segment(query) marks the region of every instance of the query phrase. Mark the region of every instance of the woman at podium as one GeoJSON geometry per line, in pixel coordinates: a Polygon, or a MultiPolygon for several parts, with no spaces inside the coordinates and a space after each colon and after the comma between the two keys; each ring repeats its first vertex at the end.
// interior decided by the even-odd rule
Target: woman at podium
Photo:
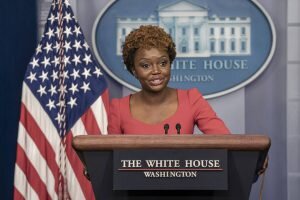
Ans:
{"type": "Polygon", "coordinates": [[[118,99],[113,99],[110,104],[108,130],[109,134],[193,134],[195,124],[204,134],[229,134],[230,132],[222,120],[218,117],[209,104],[203,97],[201,93],[195,88],[187,90],[177,89],[168,87],[171,73],[171,65],[176,55],[175,44],[170,35],[158,26],[146,25],[134,30],[126,37],[122,51],[123,61],[127,69],[140,83],[142,89],[137,93],[118,99]]]}

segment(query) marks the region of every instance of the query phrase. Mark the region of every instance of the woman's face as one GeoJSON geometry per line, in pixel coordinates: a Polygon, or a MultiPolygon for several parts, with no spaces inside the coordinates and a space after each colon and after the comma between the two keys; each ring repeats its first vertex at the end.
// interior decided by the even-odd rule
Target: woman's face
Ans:
{"type": "Polygon", "coordinates": [[[161,91],[166,88],[170,78],[170,73],[171,69],[169,56],[166,51],[154,48],[149,49],[138,49],[135,55],[134,62],[133,73],[139,81],[141,85],[143,90],[145,90],[153,92],[157,92],[161,91]]]}

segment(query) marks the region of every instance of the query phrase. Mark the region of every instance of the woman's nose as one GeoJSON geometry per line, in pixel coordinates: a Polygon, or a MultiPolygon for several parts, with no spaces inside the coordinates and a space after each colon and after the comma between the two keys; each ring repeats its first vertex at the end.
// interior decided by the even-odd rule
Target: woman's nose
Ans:
{"type": "Polygon", "coordinates": [[[156,74],[161,73],[161,70],[159,65],[155,64],[154,64],[152,68],[152,74],[156,74]]]}

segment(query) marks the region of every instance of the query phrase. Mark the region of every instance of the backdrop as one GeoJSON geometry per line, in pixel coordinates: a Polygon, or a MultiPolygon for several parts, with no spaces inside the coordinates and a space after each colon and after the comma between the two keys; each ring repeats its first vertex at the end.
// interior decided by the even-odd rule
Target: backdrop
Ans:
{"type": "MultiPolygon", "coordinates": [[[[267,173],[264,194],[264,199],[280,200],[287,199],[286,138],[286,66],[287,59],[286,52],[286,29],[287,25],[286,12],[287,1],[277,0],[259,0],[271,16],[275,25],[277,34],[277,48],[274,57],[266,71],[257,79],[245,88],[232,94],[216,99],[210,101],[224,119],[235,130],[243,130],[247,133],[264,133],[269,135],[272,140],[272,146],[270,152],[270,164],[267,173]],[[240,120],[241,126],[232,125],[237,119],[240,120]],[[224,111],[225,105],[230,109],[224,111]]],[[[27,65],[36,45],[37,26],[36,23],[36,5],[35,0],[29,0],[25,1],[17,0],[3,1],[0,4],[0,32],[0,64],[1,68],[0,79],[1,96],[0,101],[0,126],[1,142],[0,175],[1,179],[0,183],[1,199],[12,199],[13,178],[16,142],[20,103],[22,79],[27,65]]],[[[93,22],[98,14],[108,1],[91,0],[87,1],[75,0],[73,3],[75,12],[90,45],[91,43],[91,33],[93,22]]],[[[112,96],[123,96],[130,92],[108,77],[109,83],[109,88],[112,96]]],[[[258,199],[258,192],[259,182],[254,185],[251,199],[258,199]]]]}

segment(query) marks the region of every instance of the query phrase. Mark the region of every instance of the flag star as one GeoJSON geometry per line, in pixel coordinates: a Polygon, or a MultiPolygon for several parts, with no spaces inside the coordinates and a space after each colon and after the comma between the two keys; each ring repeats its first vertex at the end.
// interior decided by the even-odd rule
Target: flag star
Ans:
{"type": "MultiPolygon", "coordinates": [[[[55,19],[56,20],[58,21],[59,20],[60,14],[61,13],[57,12],[55,19]]],[[[57,2],[57,4],[58,4],[58,3],[57,2]]]]}
{"type": "Polygon", "coordinates": [[[83,60],[84,60],[87,66],[90,61],[92,63],[91,59],[91,55],[89,55],[85,54],[85,56],[83,60]]]}
{"type": "Polygon", "coordinates": [[[30,75],[26,78],[30,80],[30,84],[31,83],[35,80],[37,80],[35,76],[36,76],[36,73],[34,73],[30,72],[30,75]]]}
{"type": "Polygon", "coordinates": [[[69,104],[72,109],[74,107],[72,106],[77,106],[76,100],[78,99],[76,98],[72,99],[74,98],[70,97],[70,101],[66,104],[69,104]]]}
{"type": "Polygon", "coordinates": [[[49,28],[47,33],[44,34],[48,35],[49,41],[51,37],[54,37],[54,30],[50,28],[49,28]]]}
{"type": "Polygon", "coordinates": [[[77,49],[76,50],[77,52],[79,48],[80,50],[82,47],[80,43],[80,41],[75,40],[75,44],[72,46],[77,49]]]}
{"type": "Polygon", "coordinates": [[[62,121],[64,121],[63,113],[62,115],[58,113],[57,112],[57,117],[54,119],[59,123],[57,124],[61,124],[62,121]]]}
{"type": "Polygon", "coordinates": [[[51,13],[51,16],[47,19],[51,22],[51,26],[55,20],[55,16],[51,13]]]}
{"type": "Polygon", "coordinates": [[[90,75],[91,77],[90,70],[91,69],[84,68],[84,72],[81,74],[86,77],[84,78],[87,79],[90,75]]]}
{"type": "Polygon", "coordinates": [[[67,69],[66,71],[64,71],[62,76],[63,76],[64,79],[69,79],[68,73],[67,69]]]}
{"type": "Polygon", "coordinates": [[[79,70],[77,70],[73,69],[73,73],[69,75],[71,76],[75,79],[73,80],[76,80],[76,78],[80,78],[79,74],[79,70]]]}
{"type": "Polygon", "coordinates": [[[55,94],[57,94],[56,88],[57,87],[51,84],[51,88],[47,91],[51,93],[51,97],[52,96],[55,94]]]}
{"type": "Polygon", "coordinates": [[[63,3],[65,4],[67,8],[70,6],[69,0],[67,0],[63,3]]]}
{"type": "Polygon", "coordinates": [[[65,31],[63,32],[66,34],[66,38],[68,38],[70,34],[71,35],[72,35],[71,28],[72,27],[66,27],[65,31]]]}
{"type": "Polygon", "coordinates": [[[52,108],[56,108],[55,104],[54,106],[54,100],[53,102],[50,98],[47,105],[46,103],[46,107],[49,107],[50,112],[52,108]]]}
{"type": "Polygon", "coordinates": [[[40,98],[44,93],[46,95],[47,94],[45,90],[46,90],[46,86],[42,87],[42,85],[40,85],[39,90],[36,91],[39,93],[40,93],[40,98]]]}
{"type": "Polygon", "coordinates": [[[56,4],[54,3],[56,2],[52,2],[51,5],[53,8],[54,9],[56,4]]]}
{"type": "Polygon", "coordinates": [[[58,71],[55,71],[53,70],[51,77],[53,81],[54,82],[57,78],[58,80],[58,71]]]}
{"type": "Polygon", "coordinates": [[[62,32],[62,30],[57,27],[55,33],[57,36],[59,38],[62,32]]]}
{"type": "Polygon", "coordinates": [[[95,72],[94,70],[93,74],[96,74],[97,78],[101,75],[102,75],[100,68],[96,67],[95,68],[95,72]]]}
{"type": "Polygon", "coordinates": [[[75,64],[76,67],[78,63],[81,63],[80,56],[81,55],[77,56],[75,53],[73,60],[72,60],[75,64]]]}
{"type": "Polygon", "coordinates": [[[56,105],[61,108],[65,107],[65,101],[63,100],[59,100],[59,101],[56,105]]]}
{"type": "Polygon", "coordinates": [[[66,42],[64,46],[64,47],[66,51],[67,53],[69,49],[73,49],[70,47],[70,43],[72,42],[66,42]]]}
{"type": "Polygon", "coordinates": [[[42,71],[42,75],[41,75],[38,77],[42,79],[42,81],[43,83],[46,79],[49,80],[47,74],[48,76],[48,72],[44,73],[46,72],[42,71]]]}
{"type": "Polygon", "coordinates": [[[41,50],[42,45],[40,44],[39,43],[36,49],[36,55],[41,52],[42,52],[42,48],[41,50]]]}
{"type": "Polygon", "coordinates": [[[83,82],[83,84],[81,88],[81,89],[85,91],[84,92],[85,94],[88,90],[92,90],[89,88],[90,83],[87,83],[83,82]]]}
{"type": "Polygon", "coordinates": [[[60,64],[59,57],[55,56],[54,55],[54,60],[53,60],[50,62],[55,64],[54,65],[55,67],[60,64]]]}
{"type": "Polygon", "coordinates": [[[39,67],[38,60],[39,62],[39,59],[35,59],[35,57],[33,57],[33,60],[29,63],[31,64],[33,69],[36,67],[39,67]]]}
{"type": "Polygon", "coordinates": [[[79,26],[75,26],[74,29],[74,31],[72,32],[76,33],[77,38],[79,34],[82,34],[80,30],[80,27],[79,26]]]}
{"type": "Polygon", "coordinates": [[[61,93],[66,94],[67,93],[67,89],[65,88],[68,86],[64,85],[60,85],[60,88],[57,90],[61,93]]]}
{"type": "Polygon", "coordinates": [[[67,65],[72,63],[69,61],[70,57],[71,56],[64,56],[63,62],[64,60],[64,65],[67,66],[67,65]]]}
{"type": "Polygon", "coordinates": [[[52,48],[55,49],[56,52],[58,52],[60,47],[60,43],[56,41],[55,46],[52,48]]]}
{"type": "Polygon", "coordinates": [[[87,51],[89,48],[89,46],[85,40],[85,43],[83,45],[87,51]]]}
{"type": "Polygon", "coordinates": [[[44,56],[44,60],[41,62],[44,66],[45,69],[47,66],[47,65],[51,66],[50,61],[49,63],[50,59],[51,58],[47,58],[46,56],[44,56]]]}
{"type": "Polygon", "coordinates": [[[68,24],[71,19],[72,21],[71,14],[66,12],[64,17],[62,18],[65,19],[67,22],[68,24]]]}
{"type": "Polygon", "coordinates": [[[71,91],[72,91],[73,96],[75,92],[79,92],[78,88],[77,90],[78,84],[76,84],[72,83],[72,86],[68,89],[71,91]]]}
{"type": "Polygon", "coordinates": [[[52,44],[50,42],[50,45],[47,41],[46,47],[42,48],[45,49],[47,53],[50,51],[52,51],[52,44]]]}

